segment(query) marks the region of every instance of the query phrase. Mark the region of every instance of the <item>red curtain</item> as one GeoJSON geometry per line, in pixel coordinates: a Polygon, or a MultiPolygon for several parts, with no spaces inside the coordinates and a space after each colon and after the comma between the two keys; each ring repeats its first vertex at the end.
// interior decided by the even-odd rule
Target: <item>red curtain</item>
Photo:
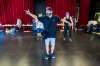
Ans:
{"type": "MultiPolygon", "coordinates": [[[[34,4],[33,1],[35,0],[0,0],[0,21],[4,24],[15,24],[16,23],[16,19],[19,18],[21,18],[24,24],[32,23],[31,22],[31,18],[27,16],[24,12],[24,9],[28,9],[29,8],[32,12],[34,8],[34,4]]],[[[64,17],[66,11],[69,11],[73,17],[74,16],[76,15],[76,0],[46,0],[46,5],[52,7],[54,11],[55,14],[61,17],[64,17]]]]}
{"type": "Polygon", "coordinates": [[[46,0],[46,6],[49,6],[53,8],[55,14],[61,17],[64,17],[66,11],[69,11],[71,15],[72,16],[76,16],[76,0],[46,0]]]}
{"type": "Polygon", "coordinates": [[[89,13],[90,1],[91,0],[80,0],[80,10],[79,21],[78,26],[79,24],[79,28],[82,27],[86,26],[87,22],[88,24],[89,13]]]}
{"type": "Polygon", "coordinates": [[[26,15],[24,11],[24,10],[29,8],[32,12],[34,8],[34,5],[33,0],[0,0],[0,22],[2,22],[4,24],[15,24],[16,23],[16,19],[19,18],[21,18],[23,22],[23,24],[27,24],[31,23],[31,18],[26,15]]]}

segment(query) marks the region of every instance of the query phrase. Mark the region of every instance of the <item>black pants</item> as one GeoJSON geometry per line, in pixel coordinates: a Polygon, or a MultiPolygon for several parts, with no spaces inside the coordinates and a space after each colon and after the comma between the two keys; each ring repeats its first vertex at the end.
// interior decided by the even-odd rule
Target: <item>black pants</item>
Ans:
{"type": "Polygon", "coordinates": [[[64,28],[64,38],[71,38],[72,34],[71,33],[71,27],[68,25],[67,24],[64,28]]]}
{"type": "Polygon", "coordinates": [[[95,29],[95,26],[91,24],[92,25],[88,26],[87,32],[91,33],[95,31],[94,27],[95,29]]]}

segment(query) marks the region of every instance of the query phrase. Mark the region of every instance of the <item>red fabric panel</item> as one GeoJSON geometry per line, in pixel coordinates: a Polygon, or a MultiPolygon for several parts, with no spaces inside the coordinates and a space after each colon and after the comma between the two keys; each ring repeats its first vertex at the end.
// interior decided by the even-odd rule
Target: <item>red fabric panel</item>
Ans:
{"type": "Polygon", "coordinates": [[[76,14],[76,0],[46,0],[46,6],[49,6],[53,8],[55,14],[61,17],[64,17],[66,11],[69,11],[72,16],[75,16],[76,14]]]}
{"type": "Polygon", "coordinates": [[[78,22],[79,27],[86,26],[87,22],[88,24],[89,13],[90,1],[91,0],[80,0],[80,11],[79,20],[79,24],[78,22]]]}
{"type": "Polygon", "coordinates": [[[0,21],[4,24],[15,24],[17,19],[17,18],[21,18],[23,22],[23,24],[27,24],[31,23],[31,18],[26,15],[24,11],[24,10],[29,8],[32,12],[34,8],[34,4],[33,0],[0,0],[0,21]]]}

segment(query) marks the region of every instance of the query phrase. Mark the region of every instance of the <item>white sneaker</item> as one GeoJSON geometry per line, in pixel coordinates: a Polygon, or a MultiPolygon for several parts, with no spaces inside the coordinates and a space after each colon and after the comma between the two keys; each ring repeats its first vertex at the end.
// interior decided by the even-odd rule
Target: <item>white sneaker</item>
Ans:
{"type": "Polygon", "coordinates": [[[64,37],[63,40],[66,40],[64,37]]]}
{"type": "Polygon", "coordinates": [[[52,59],[55,59],[57,57],[53,56],[52,55],[52,59]]]}
{"type": "Polygon", "coordinates": [[[69,37],[69,41],[72,42],[72,39],[70,38],[69,37]]]}
{"type": "Polygon", "coordinates": [[[49,55],[46,55],[44,59],[47,60],[49,59],[49,55]]]}
{"type": "Polygon", "coordinates": [[[46,57],[43,59],[47,60],[50,58],[46,57]]]}

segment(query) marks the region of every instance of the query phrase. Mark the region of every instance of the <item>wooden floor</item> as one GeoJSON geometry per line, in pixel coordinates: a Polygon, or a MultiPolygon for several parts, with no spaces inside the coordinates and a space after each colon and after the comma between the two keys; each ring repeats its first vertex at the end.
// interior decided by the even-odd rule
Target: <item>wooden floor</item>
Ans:
{"type": "Polygon", "coordinates": [[[56,45],[56,59],[51,61],[53,62],[52,63],[46,62],[41,61],[41,57],[43,52],[42,49],[43,51],[43,44],[41,44],[41,40],[37,40],[34,38],[32,38],[31,33],[25,33],[21,35],[13,36],[6,35],[4,39],[4,41],[0,41],[1,42],[0,45],[0,66],[100,66],[100,36],[88,34],[80,32],[76,32],[78,33],[73,33],[73,40],[72,42],[66,41],[68,40],[64,41],[62,39],[62,34],[59,33],[57,38],[56,45]]]}

